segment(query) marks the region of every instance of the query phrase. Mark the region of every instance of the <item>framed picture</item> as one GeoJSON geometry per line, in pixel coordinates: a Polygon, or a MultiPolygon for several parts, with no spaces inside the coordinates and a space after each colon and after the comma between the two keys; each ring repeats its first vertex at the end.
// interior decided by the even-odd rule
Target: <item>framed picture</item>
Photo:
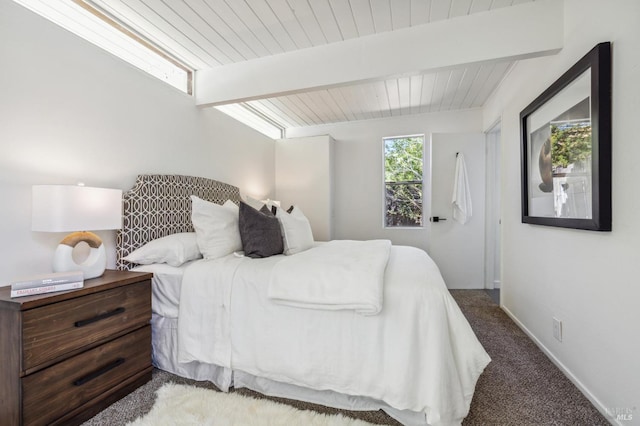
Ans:
{"type": "Polygon", "coordinates": [[[607,42],[597,45],[521,112],[522,223],[601,231],[611,231],[611,45],[607,42]]]}

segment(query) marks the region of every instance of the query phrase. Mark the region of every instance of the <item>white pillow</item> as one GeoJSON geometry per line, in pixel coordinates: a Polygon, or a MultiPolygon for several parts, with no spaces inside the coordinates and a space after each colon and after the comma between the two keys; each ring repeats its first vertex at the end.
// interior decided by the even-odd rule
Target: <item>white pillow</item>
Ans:
{"type": "Polygon", "coordinates": [[[265,200],[261,200],[271,211],[272,207],[280,208],[281,204],[281,202],[276,200],[272,200],[268,198],[265,200]]]}
{"type": "Polygon", "coordinates": [[[307,250],[313,246],[314,241],[309,221],[298,206],[294,206],[291,213],[287,213],[284,209],[278,208],[275,215],[279,219],[282,231],[285,255],[292,255],[307,250]]]}
{"type": "Polygon", "coordinates": [[[202,199],[192,195],[192,220],[197,238],[197,243],[201,252],[206,259],[213,259],[222,257],[237,251],[242,250],[242,246],[238,223],[239,209],[237,205],[228,199],[222,206],[202,199]]]}
{"type": "Polygon", "coordinates": [[[259,211],[265,204],[271,211],[274,206],[280,209],[280,201],[268,199],[260,200],[254,198],[250,196],[245,196],[245,203],[249,205],[259,211]]]}
{"type": "Polygon", "coordinates": [[[187,233],[178,233],[166,236],[152,241],[144,245],[131,253],[122,259],[128,262],[145,265],[161,263],[165,263],[171,266],[177,267],[188,261],[203,257],[202,256],[198,246],[195,233],[191,232],[187,233]]]}
{"type": "Polygon", "coordinates": [[[261,201],[250,196],[246,196],[245,199],[245,203],[249,205],[255,209],[259,211],[265,203],[261,201]]]}

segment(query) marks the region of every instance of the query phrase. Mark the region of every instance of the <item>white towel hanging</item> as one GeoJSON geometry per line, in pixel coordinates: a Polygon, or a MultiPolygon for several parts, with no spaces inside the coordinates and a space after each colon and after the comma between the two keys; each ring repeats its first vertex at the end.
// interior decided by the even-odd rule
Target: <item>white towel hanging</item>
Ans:
{"type": "Polygon", "coordinates": [[[472,203],[465,162],[464,157],[462,153],[458,153],[457,156],[452,199],[453,213],[453,219],[462,224],[464,224],[469,220],[472,215],[472,203]]]}

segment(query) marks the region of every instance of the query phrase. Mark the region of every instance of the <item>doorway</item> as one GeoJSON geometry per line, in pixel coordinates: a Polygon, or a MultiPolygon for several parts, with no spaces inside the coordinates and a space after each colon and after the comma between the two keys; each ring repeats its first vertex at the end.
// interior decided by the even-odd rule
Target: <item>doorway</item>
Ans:
{"type": "Polygon", "coordinates": [[[501,123],[497,121],[486,133],[486,164],[487,168],[486,179],[486,211],[485,218],[486,222],[485,243],[485,289],[487,289],[492,297],[499,299],[499,290],[501,286],[501,164],[501,123]]]}

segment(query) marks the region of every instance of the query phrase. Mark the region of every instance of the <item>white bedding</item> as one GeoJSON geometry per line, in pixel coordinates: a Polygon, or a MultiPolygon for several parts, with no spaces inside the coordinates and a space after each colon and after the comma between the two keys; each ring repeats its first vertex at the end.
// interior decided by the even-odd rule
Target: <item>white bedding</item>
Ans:
{"type": "Polygon", "coordinates": [[[287,256],[275,264],[271,273],[268,290],[268,297],[277,303],[289,306],[305,308],[334,310],[351,309],[363,315],[376,315],[382,310],[384,272],[388,261],[391,244],[389,240],[354,241],[350,240],[334,240],[292,256],[287,256]]]}
{"type": "Polygon", "coordinates": [[[185,263],[178,267],[171,266],[163,263],[159,264],[141,265],[132,269],[133,271],[148,272],[153,273],[152,284],[152,312],[163,317],[170,318],[178,318],[181,288],[184,272],[190,265],[200,260],[194,260],[185,263]]]}
{"type": "Polygon", "coordinates": [[[201,361],[277,381],[318,390],[332,390],[343,394],[363,396],[382,401],[397,409],[425,413],[429,424],[459,424],[467,414],[477,379],[490,360],[448,291],[436,266],[424,251],[415,248],[393,246],[385,273],[383,308],[378,315],[364,316],[347,310],[333,311],[296,308],[274,304],[267,296],[268,283],[272,268],[285,257],[277,256],[264,259],[239,258],[232,255],[220,259],[198,261],[184,271],[178,327],[178,357],[180,362],[201,361]]]}

